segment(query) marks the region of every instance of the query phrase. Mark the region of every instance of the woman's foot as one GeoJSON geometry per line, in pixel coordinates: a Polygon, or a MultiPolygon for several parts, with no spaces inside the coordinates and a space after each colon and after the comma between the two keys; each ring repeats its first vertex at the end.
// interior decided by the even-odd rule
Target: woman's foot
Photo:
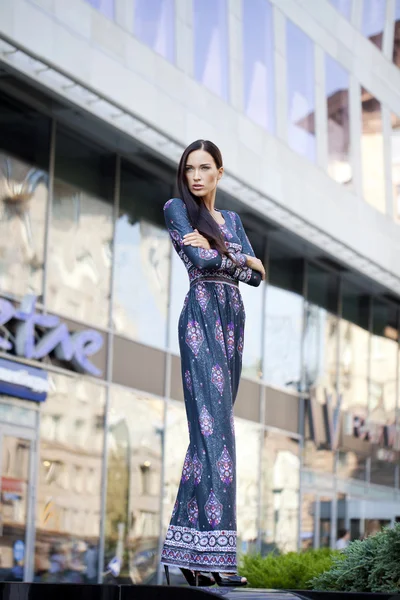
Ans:
{"type": "Polygon", "coordinates": [[[215,580],[210,576],[202,572],[194,572],[191,570],[184,568],[180,568],[181,571],[185,578],[187,582],[190,586],[208,587],[215,584],[215,580]]]}
{"type": "Polygon", "coordinates": [[[228,573],[221,573],[213,572],[212,574],[218,586],[223,587],[238,587],[247,585],[247,579],[236,574],[228,573]]]}

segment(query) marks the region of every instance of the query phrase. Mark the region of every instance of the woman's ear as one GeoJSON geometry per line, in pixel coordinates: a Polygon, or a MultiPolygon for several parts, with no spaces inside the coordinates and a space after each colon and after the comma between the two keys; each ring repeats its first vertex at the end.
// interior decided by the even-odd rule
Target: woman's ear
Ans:
{"type": "Polygon", "coordinates": [[[220,180],[222,178],[224,171],[224,167],[220,167],[218,171],[218,175],[217,180],[220,180]]]}

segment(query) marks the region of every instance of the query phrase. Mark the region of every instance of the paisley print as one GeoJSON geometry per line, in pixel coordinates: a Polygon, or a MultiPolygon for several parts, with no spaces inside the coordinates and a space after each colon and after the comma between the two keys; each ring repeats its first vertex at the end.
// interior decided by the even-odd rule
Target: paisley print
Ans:
{"type": "Polygon", "coordinates": [[[221,522],[223,511],[223,506],[216,496],[212,489],[204,508],[207,520],[213,529],[221,522]]]}
{"type": "Polygon", "coordinates": [[[241,329],[237,347],[240,357],[242,357],[243,353],[244,343],[243,333],[243,329],[241,329]]]}
{"type": "Polygon", "coordinates": [[[202,476],[203,467],[196,452],[193,456],[192,463],[193,467],[194,483],[196,487],[200,484],[202,476]]]}
{"type": "Polygon", "coordinates": [[[214,419],[210,414],[205,406],[203,406],[200,413],[199,417],[200,429],[203,436],[208,437],[213,434],[214,426],[214,419]]]}
{"type": "Polygon", "coordinates": [[[199,257],[205,260],[210,260],[218,256],[218,251],[213,249],[207,249],[199,248],[199,257]]]}
{"type": "Polygon", "coordinates": [[[211,297],[209,292],[205,283],[201,282],[195,285],[195,292],[196,298],[204,314],[206,312],[207,306],[211,297]]]}
{"type": "Polygon", "coordinates": [[[233,480],[233,469],[234,467],[233,462],[225,445],[223,451],[217,463],[217,468],[222,482],[227,485],[231,484],[233,480]]]}
{"type": "Polygon", "coordinates": [[[199,515],[199,511],[197,502],[195,497],[193,497],[188,503],[187,507],[188,515],[189,522],[193,525],[196,525],[198,520],[199,515]]]}
{"type": "Polygon", "coordinates": [[[190,478],[192,473],[193,467],[191,458],[190,454],[190,450],[189,448],[186,454],[184,463],[182,473],[181,479],[182,483],[186,483],[190,478]]]}
{"type": "Polygon", "coordinates": [[[241,307],[241,303],[239,293],[237,289],[232,287],[231,288],[231,297],[232,305],[236,315],[238,315],[240,311],[241,307]]]}
{"type": "Polygon", "coordinates": [[[219,392],[221,396],[223,395],[224,385],[224,377],[222,368],[217,364],[217,365],[213,366],[212,369],[212,375],[211,380],[219,392]]]}
{"type": "Polygon", "coordinates": [[[186,342],[190,349],[191,349],[195,356],[197,356],[200,350],[200,348],[204,340],[204,336],[199,324],[197,321],[189,321],[187,326],[186,333],[186,342]]]}
{"type": "Polygon", "coordinates": [[[227,339],[228,355],[229,359],[232,359],[234,355],[235,349],[235,340],[234,336],[235,332],[234,322],[233,324],[232,322],[228,324],[227,339]]]}
{"type": "Polygon", "coordinates": [[[223,333],[222,326],[220,319],[217,319],[215,326],[215,338],[216,340],[220,345],[225,356],[226,356],[225,342],[223,333]]]}
{"type": "Polygon", "coordinates": [[[189,370],[186,370],[184,375],[185,379],[186,387],[189,392],[192,393],[192,382],[191,375],[189,370]]]}
{"type": "Polygon", "coordinates": [[[216,283],[215,286],[216,291],[218,296],[218,299],[222,306],[225,306],[225,292],[224,285],[220,283],[216,283]]]}

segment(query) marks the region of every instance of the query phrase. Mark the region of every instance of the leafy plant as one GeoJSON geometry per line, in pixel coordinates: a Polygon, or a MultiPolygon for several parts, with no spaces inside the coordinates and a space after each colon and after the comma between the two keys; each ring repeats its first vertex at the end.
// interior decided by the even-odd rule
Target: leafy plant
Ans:
{"type": "Polygon", "coordinates": [[[340,556],[334,557],[332,566],[329,570],[313,578],[311,582],[312,588],[316,590],[327,591],[387,592],[395,593],[400,591],[400,522],[393,529],[387,528],[373,536],[369,537],[365,540],[352,542],[343,552],[340,556]]]}
{"type": "Polygon", "coordinates": [[[242,559],[240,574],[248,579],[250,586],[256,588],[279,589],[313,589],[309,581],[332,567],[333,556],[339,552],[333,552],[329,549],[319,549],[299,553],[295,552],[290,552],[286,554],[279,554],[271,553],[263,557],[260,555],[245,555],[242,559]]]}

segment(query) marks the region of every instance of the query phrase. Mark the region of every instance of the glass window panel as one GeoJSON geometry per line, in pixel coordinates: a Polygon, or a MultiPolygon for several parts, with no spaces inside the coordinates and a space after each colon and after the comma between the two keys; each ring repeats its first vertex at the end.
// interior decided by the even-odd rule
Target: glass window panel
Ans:
{"type": "Polygon", "coordinates": [[[288,118],[288,138],[289,144],[292,149],[310,160],[315,162],[316,154],[315,123],[315,99],[314,50],[313,42],[306,34],[289,20],[287,20],[286,33],[287,67],[288,118]]]}
{"type": "Polygon", "coordinates": [[[339,279],[337,275],[331,272],[326,271],[315,265],[309,263],[307,266],[307,286],[308,300],[313,303],[333,313],[337,313],[338,307],[339,279]]]}
{"type": "Polygon", "coordinates": [[[378,423],[383,425],[395,423],[396,404],[398,337],[398,317],[397,310],[389,304],[374,299],[372,316],[373,330],[371,341],[371,368],[369,417],[373,423],[378,423]]]}
{"type": "Polygon", "coordinates": [[[111,394],[108,439],[106,532],[105,555],[105,565],[115,556],[122,560],[121,577],[130,577],[137,583],[143,583],[153,577],[157,569],[160,518],[162,448],[163,417],[164,407],[163,401],[121,388],[111,387],[111,394]]]}
{"type": "Polygon", "coordinates": [[[328,171],[330,176],[339,183],[348,184],[352,181],[352,169],[350,159],[350,138],[349,115],[349,73],[339,65],[340,64],[328,55],[325,55],[325,90],[327,102],[328,130],[328,171]]]}
{"type": "Polygon", "coordinates": [[[337,461],[337,477],[344,479],[353,479],[365,481],[366,477],[366,457],[358,455],[354,452],[350,451],[339,451],[337,461]]]}
{"type": "Polygon", "coordinates": [[[368,399],[369,334],[368,329],[370,299],[363,291],[343,280],[342,289],[342,318],[339,324],[339,345],[340,349],[339,360],[339,387],[342,400],[342,410],[350,413],[361,418],[367,418],[368,399]]]}
{"type": "Polygon", "coordinates": [[[394,37],[393,54],[393,61],[396,66],[400,67],[400,0],[396,0],[395,9],[394,37]]]}
{"type": "Polygon", "coordinates": [[[213,92],[225,100],[229,98],[228,87],[229,83],[228,76],[229,69],[228,48],[228,42],[227,7],[226,0],[193,0],[194,53],[194,71],[196,80],[203,84],[213,92]]]}
{"type": "Polygon", "coordinates": [[[32,109],[0,93],[0,284],[0,290],[22,296],[27,293],[41,296],[42,292],[46,212],[47,212],[49,144],[50,121],[32,109]]]}
{"type": "Polygon", "coordinates": [[[170,185],[131,166],[124,162],[121,171],[120,204],[119,217],[116,224],[115,235],[114,301],[113,312],[113,324],[117,332],[153,346],[164,348],[166,343],[166,329],[168,305],[168,290],[171,248],[170,238],[164,224],[162,206],[170,194],[170,185]]]}
{"type": "Polygon", "coordinates": [[[98,569],[98,550],[100,527],[101,490],[104,431],[105,388],[83,378],[73,378],[51,374],[52,383],[47,400],[41,407],[41,421],[36,526],[35,563],[36,567],[35,581],[73,583],[96,582],[98,569]],[[78,432],[74,429],[77,415],[82,422],[78,432]]]}
{"type": "Polygon", "coordinates": [[[314,549],[316,526],[315,520],[316,508],[316,495],[309,493],[303,493],[301,497],[301,524],[300,541],[302,550],[314,549]]]}
{"type": "Polygon", "coordinates": [[[362,113],[362,133],[361,144],[362,162],[363,192],[365,200],[372,206],[381,212],[385,214],[385,189],[384,166],[383,136],[381,106],[380,102],[366,89],[362,87],[361,91],[362,113]]]}
{"type": "Polygon", "coordinates": [[[391,150],[392,172],[392,187],[394,203],[394,211],[395,219],[400,220],[400,117],[392,113],[391,116],[391,150]]]}
{"type": "Polygon", "coordinates": [[[235,418],[237,474],[237,511],[238,547],[239,551],[244,553],[256,550],[256,542],[258,535],[258,518],[259,490],[259,464],[260,438],[261,430],[260,426],[242,419],[235,418]]]}
{"type": "MultiPolygon", "coordinates": [[[[395,488],[395,466],[394,462],[390,462],[379,458],[379,450],[378,448],[377,455],[372,455],[371,459],[370,482],[374,484],[385,486],[389,488],[395,488]]],[[[395,460],[395,453],[390,453],[393,454],[393,460],[395,460]]]]}
{"type": "Polygon", "coordinates": [[[115,15],[115,0],[86,0],[92,7],[98,10],[103,13],[106,17],[110,19],[114,19],[115,15]]]}
{"type": "Polygon", "coordinates": [[[114,157],[106,150],[85,140],[81,136],[60,129],[57,134],[56,147],[55,176],[49,245],[47,301],[50,309],[78,320],[102,327],[108,326],[109,299],[113,241],[113,215],[114,157]]]}
{"type": "Polygon", "coordinates": [[[189,281],[186,269],[180,258],[176,252],[172,250],[171,267],[171,300],[169,313],[170,327],[170,349],[175,353],[180,354],[179,346],[178,323],[180,314],[183,308],[184,300],[189,288],[189,281]]]}
{"type": "Polygon", "coordinates": [[[174,0],[135,0],[134,33],[141,41],[158,53],[171,62],[175,62],[175,9],[174,0]]]}
{"type": "Polygon", "coordinates": [[[268,0],[254,0],[250,2],[243,0],[242,5],[243,45],[243,68],[245,111],[246,115],[258,124],[272,133],[275,131],[275,104],[274,71],[274,41],[272,11],[272,6],[268,0]]]}
{"type": "Polygon", "coordinates": [[[362,23],[362,34],[371,40],[370,41],[380,49],[382,49],[383,36],[386,14],[386,0],[364,0],[363,4],[362,23]]]}
{"type": "Polygon", "coordinates": [[[303,275],[303,260],[290,258],[279,245],[271,245],[268,270],[269,274],[269,282],[266,293],[265,336],[263,364],[263,375],[266,382],[274,386],[298,390],[300,385],[301,357],[301,351],[303,320],[303,298],[301,294],[303,275]]]}
{"type": "Polygon", "coordinates": [[[348,20],[350,20],[351,15],[352,1],[353,0],[330,0],[331,4],[348,20]]]}
{"type": "Polygon", "coordinates": [[[300,471],[299,448],[298,441],[266,430],[263,435],[262,457],[261,502],[261,550],[262,556],[271,552],[280,552],[284,553],[297,550],[298,523],[299,513],[299,483],[300,471]]]}

